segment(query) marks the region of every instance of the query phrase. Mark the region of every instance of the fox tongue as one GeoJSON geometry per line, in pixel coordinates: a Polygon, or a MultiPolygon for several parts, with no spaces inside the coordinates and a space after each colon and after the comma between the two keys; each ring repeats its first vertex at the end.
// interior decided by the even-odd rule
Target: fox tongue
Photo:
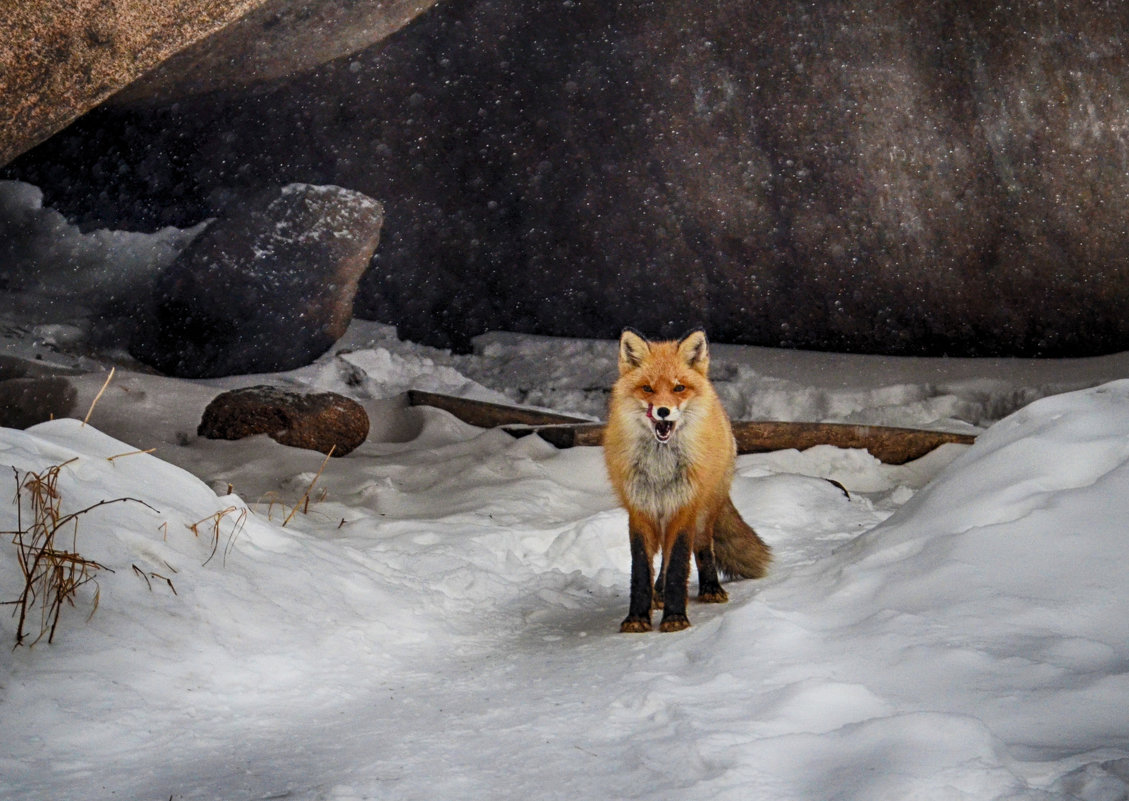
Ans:
{"type": "Polygon", "coordinates": [[[667,420],[656,420],[654,423],[654,430],[656,438],[661,442],[665,442],[669,439],[673,432],[675,422],[667,420]]]}

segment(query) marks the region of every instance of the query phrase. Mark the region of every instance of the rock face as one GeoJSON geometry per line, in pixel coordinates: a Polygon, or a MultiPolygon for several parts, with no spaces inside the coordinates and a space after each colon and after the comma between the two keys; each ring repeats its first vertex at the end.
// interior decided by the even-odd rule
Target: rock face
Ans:
{"type": "Polygon", "coordinates": [[[188,225],[214,213],[217,200],[268,181],[299,180],[348,186],[388,203],[387,235],[358,292],[356,314],[397,324],[403,336],[458,348],[486,329],[613,337],[626,324],[666,337],[703,324],[715,341],[902,354],[1066,356],[1129,349],[1129,232],[1124,209],[1129,187],[1129,4],[1055,0],[1033,4],[947,0],[908,3],[885,0],[728,0],[706,5],[688,0],[643,4],[505,0],[446,0],[374,48],[254,94],[226,92],[150,109],[102,109],[16,164],[10,174],[44,188],[48,203],[109,227],[188,225]]]}
{"type": "Polygon", "coordinates": [[[111,3],[100,0],[16,0],[5,2],[0,21],[0,117],[6,120],[0,128],[0,165],[52,134],[161,61],[192,42],[213,33],[259,4],[263,0],[169,0],[155,3],[148,0],[121,0],[111,3]]]}
{"type": "Polygon", "coordinates": [[[350,321],[357,282],[367,268],[378,241],[383,214],[381,204],[359,193],[334,187],[293,184],[264,193],[246,203],[234,204],[195,239],[157,280],[150,313],[136,327],[129,350],[137,358],[169,374],[188,378],[287,370],[310,363],[343,335],[350,321]]]}
{"type": "Polygon", "coordinates": [[[222,393],[206,407],[197,432],[199,436],[214,439],[236,440],[265,433],[280,444],[318,451],[338,457],[346,455],[364,442],[369,430],[369,422],[366,412],[356,401],[332,392],[304,395],[268,386],[256,386],[222,393]]]}

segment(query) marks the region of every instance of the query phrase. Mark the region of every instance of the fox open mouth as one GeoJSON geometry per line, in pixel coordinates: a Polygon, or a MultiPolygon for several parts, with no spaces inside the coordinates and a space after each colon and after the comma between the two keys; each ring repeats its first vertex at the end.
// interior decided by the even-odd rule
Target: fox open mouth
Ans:
{"type": "Polygon", "coordinates": [[[653,428],[656,439],[661,443],[665,443],[670,439],[674,432],[675,426],[675,422],[670,420],[653,420],[653,428]]]}
{"type": "Polygon", "coordinates": [[[676,419],[669,418],[670,410],[665,408],[661,411],[662,417],[656,416],[654,405],[649,405],[647,409],[646,416],[648,420],[652,425],[652,429],[657,441],[664,444],[669,441],[675,430],[677,423],[676,419]]]}

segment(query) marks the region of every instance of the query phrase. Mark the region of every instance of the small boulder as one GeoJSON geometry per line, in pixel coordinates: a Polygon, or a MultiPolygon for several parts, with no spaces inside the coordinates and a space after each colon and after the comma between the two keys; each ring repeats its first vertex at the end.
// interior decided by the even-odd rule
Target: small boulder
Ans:
{"type": "Polygon", "coordinates": [[[345,455],[364,442],[369,430],[369,420],[364,408],[356,401],[336,393],[301,394],[269,386],[255,386],[221,393],[205,409],[197,433],[205,438],[234,440],[265,433],[281,444],[329,453],[336,457],[345,455]]]}
{"type": "Polygon", "coordinates": [[[74,372],[63,368],[51,368],[13,357],[0,356],[0,427],[24,429],[36,424],[69,416],[74,409],[77,398],[77,390],[66,376],[74,372]]]}
{"type": "Polygon", "coordinates": [[[67,379],[62,377],[28,377],[0,381],[0,427],[24,429],[42,422],[69,416],[75,406],[77,391],[67,379]]]}
{"type": "Polygon", "coordinates": [[[368,266],[379,239],[384,208],[364,194],[338,187],[293,184],[263,193],[246,203],[233,203],[192,242],[156,281],[151,308],[138,324],[130,341],[131,354],[167,374],[195,378],[289,370],[311,363],[343,335],[351,319],[358,281],[368,266]]]}

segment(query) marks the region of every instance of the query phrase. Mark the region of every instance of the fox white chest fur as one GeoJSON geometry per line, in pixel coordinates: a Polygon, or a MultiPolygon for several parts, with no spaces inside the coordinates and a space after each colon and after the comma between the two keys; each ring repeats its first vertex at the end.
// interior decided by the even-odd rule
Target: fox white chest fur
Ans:
{"type": "Polygon", "coordinates": [[[677,511],[691,501],[694,491],[690,473],[692,461],[686,445],[685,430],[669,442],[663,443],[656,440],[647,425],[639,424],[637,436],[631,439],[628,458],[631,466],[624,489],[632,505],[650,515],[657,521],[666,521],[677,511]]]}

